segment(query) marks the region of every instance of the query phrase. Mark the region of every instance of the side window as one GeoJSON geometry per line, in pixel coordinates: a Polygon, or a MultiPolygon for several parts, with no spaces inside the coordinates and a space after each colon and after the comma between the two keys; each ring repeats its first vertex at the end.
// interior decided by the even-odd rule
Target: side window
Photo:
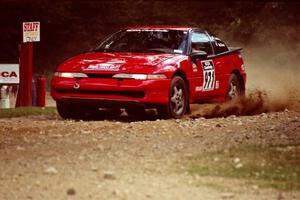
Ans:
{"type": "Polygon", "coordinates": [[[219,38],[215,37],[214,38],[213,45],[215,50],[215,54],[218,54],[228,51],[228,48],[223,41],[222,42],[219,38]]]}
{"type": "Polygon", "coordinates": [[[192,33],[191,44],[191,50],[192,52],[199,51],[204,51],[209,55],[213,54],[212,53],[212,49],[209,37],[204,33],[200,33],[194,32],[192,33]]]}

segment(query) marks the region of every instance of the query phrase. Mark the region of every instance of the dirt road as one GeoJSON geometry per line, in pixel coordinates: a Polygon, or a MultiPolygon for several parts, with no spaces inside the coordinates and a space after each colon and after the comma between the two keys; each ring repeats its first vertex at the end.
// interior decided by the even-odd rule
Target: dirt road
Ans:
{"type": "Polygon", "coordinates": [[[188,160],[202,153],[214,152],[218,150],[225,150],[234,147],[249,145],[294,147],[299,149],[300,134],[300,112],[286,110],[280,112],[264,113],[253,116],[233,116],[209,119],[189,117],[181,120],[128,121],[126,117],[117,120],[91,121],[62,121],[57,115],[51,116],[42,116],[7,119],[0,119],[0,199],[4,200],[23,199],[300,199],[300,192],[296,191],[272,189],[272,187],[260,187],[244,179],[194,175],[189,173],[188,160]]]}

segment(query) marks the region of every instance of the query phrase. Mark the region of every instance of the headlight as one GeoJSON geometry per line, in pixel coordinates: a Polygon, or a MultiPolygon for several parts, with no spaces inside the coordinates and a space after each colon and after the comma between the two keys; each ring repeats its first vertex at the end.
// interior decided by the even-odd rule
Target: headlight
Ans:
{"type": "Polygon", "coordinates": [[[162,79],[166,79],[167,77],[163,74],[133,74],[119,73],[121,74],[117,74],[113,75],[113,78],[125,79],[129,79],[144,80],[149,80],[162,79]]]}
{"type": "Polygon", "coordinates": [[[58,77],[71,78],[84,78],[89,77],[85,74],[83,73],[79,73],[63,72],[56,72],[55,71],[54,76],[58,77]]]}

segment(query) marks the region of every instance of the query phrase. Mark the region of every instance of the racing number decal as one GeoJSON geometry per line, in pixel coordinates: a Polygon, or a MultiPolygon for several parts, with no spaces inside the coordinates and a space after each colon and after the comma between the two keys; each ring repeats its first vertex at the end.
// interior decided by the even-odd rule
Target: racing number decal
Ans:
{"type": "Polygon", "coordinates": [[[215,76],[214,78],[215,74],[214,76],[214,70],[206,70],[208,71],[204,71],[204,74],[205,78],[204,76],[203,90],[210,90],[214,89],[214,80],[215,76]]]}
{"type": "Polygon", "coordinates": [[[215,85],[215,69],[212,60],[204,60],[206,61],[201,61],[201,62],[203,69],[203,91],[206,91],[213,90],[215,85]]]}

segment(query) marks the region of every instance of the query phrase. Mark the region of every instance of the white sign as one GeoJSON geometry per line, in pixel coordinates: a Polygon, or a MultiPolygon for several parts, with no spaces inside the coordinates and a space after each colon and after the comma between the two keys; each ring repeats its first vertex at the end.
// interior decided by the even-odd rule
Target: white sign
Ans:
{"type": "Polygon", "coordinates": [[[0,64],[0,84],[19,84],[20,80],[19,75],[19,64],[0,64]]]}
{"type": "Polygon", "coordinates": [[[40,40],[40,22],[23,22],[22,28],[23,30],[23,43],[30,42],[39,42],[40,40]]]}

